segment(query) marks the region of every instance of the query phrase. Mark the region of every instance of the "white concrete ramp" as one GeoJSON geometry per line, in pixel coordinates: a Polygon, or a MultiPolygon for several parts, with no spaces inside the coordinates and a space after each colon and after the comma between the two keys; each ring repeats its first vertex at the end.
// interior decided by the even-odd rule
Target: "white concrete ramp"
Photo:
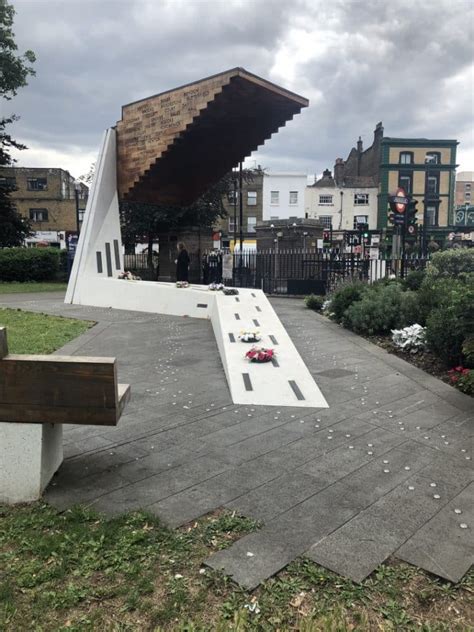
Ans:
{"type": "Polygon", "coordinates": [[[274,310],[263,292],[259,290],[241,289],[238,296],[226,296],[219,292],[216,296],[215,305],[211,318],[217,342],[234,403],[246,404],[308,407],[328,407],[326,401],[274,310]],[[275,353],[274,361],[262,364],[249,362],[244,355],[253,345],[239,341],[239,335],[242,330],[256,330],[261,333],[261,341],[256,345],[274,349],[275,353]]]}

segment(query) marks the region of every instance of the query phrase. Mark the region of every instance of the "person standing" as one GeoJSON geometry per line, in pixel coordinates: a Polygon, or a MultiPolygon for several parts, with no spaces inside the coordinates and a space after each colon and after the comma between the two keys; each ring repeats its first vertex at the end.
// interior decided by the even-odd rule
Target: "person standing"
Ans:
{"type": "Polygon", "coordinates": [[[177,272],[176,270],[177,277],[177,281],[183,281],[188,282],[188,278],[189,270],[190,259],[184,243],[180,241],[177,246],[178,252],[178,256],[176,260],[177,272]]]}

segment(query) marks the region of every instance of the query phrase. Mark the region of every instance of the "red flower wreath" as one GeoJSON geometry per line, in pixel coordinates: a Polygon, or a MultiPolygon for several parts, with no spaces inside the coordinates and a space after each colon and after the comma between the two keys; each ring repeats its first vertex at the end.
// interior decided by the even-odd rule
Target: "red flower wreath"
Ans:
{"type": "Polygon", "coordinates": [[[275,354],[274,350],[272,349],[254,347],[248,351],[245,356],[248,360],[252,362],[263,363],[271,361],[275,354]]]}

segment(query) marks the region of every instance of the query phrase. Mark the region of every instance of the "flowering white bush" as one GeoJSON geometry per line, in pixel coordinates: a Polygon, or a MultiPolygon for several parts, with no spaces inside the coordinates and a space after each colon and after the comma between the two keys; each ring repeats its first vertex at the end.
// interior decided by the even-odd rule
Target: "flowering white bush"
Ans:
{"type": "Polygon", "coordinates": [[[411,353],[415,353],[425,348],[425,328],[418,324],[415,324],[399,330],[391,330],[392,334],[392,343],[398,348],[404,351],[408,351],[411,353]]]}

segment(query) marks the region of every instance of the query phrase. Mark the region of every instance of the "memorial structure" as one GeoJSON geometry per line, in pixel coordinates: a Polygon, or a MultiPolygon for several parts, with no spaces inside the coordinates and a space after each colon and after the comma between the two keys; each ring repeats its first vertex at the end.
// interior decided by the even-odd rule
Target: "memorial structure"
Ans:
{"type": "Polygon", "coordinates": [[[72,303],[211,319],[234,403],[243,403],[326,407],[326,402],[263,292],[256,290],[240,290],[240,297],[223,296],[198,285],[183,289],[169,283],[119,280],[118,275],[124,270],[119,215],[119,201],[185,206],[192,202],[309,104],[306,99],[238,67],[208,78],[123,106],[121,120],[105,132],[65,300],[72,303]],[[280,360],[266,367],[244,364],[244,351],[236,342],[240,329],[252,327],[262,329],[262,344],[278,346],[280,360]],[[277,382],[281,382],[281,388],[275,388],[277,382]]]}

